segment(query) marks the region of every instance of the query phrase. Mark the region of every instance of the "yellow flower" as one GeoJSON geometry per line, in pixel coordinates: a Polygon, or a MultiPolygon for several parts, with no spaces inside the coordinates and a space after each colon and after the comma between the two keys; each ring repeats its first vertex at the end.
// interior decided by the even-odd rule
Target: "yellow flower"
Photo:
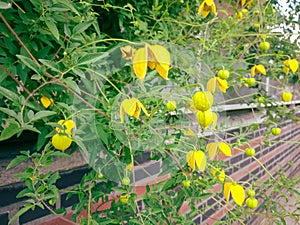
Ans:
{"type": "Polygon", "coordinates": [[[216,168],[210,171],[213,176],[218,178],[221,182],[224,182],[225,180],[225,173],[223,169],[219,168],[216,168]]]}
{"type": "Polygon", "coordinates": [[[74,135],[74,130],[76,127],[76,126],[73,120],[61,120],[57,122],[63,127],[62,129],[57,127],[56,128],[56,133],[52,138],[52,144],[55,148],[59,150],[64,151],[68,148],[69,148],[72,142],[72,138],[74,135]]]}
{"type": "Polygon", "coordinates": [[[241,0],[242,7],[245,5],[251,6],[253,2],[253,0],[241,0]]]}
{"type": "Polygon", "coordinates": [[[241,12],[236,12],[235,14],[235,18],[238,19],[242,19],[243,17],[243,13],[241,12]]]}
{"type": "Polygon", "coordinates": [[[198,111],[196,115],[196,119],[199,124],[205,129],[209,127],[212,124],[213,120],[213,113],[209,110],[205,111],[198,111]]]}
{"type": "Polygon", "coordinates": [[[164,78],[164,79],[168,79],[168,72],[170,68],[171,59],[170,58],[170,54],[168,50],[164,47],[159,45],[147,45],[143,48],[141,48],[136,51],[135,52],[133,58],[133,66],[134,72],[141,82],[143,82],[147,71],[147,66],[151,69],[156,69],[160,76],[164,78]]]}
{"type": "Polygon", "coordinates": [[[281,96],[282,100],[282,101],[286,102],[290,102],[291,101],[293,96],[291,92],[283,92],[281,96]]]}
{"type": "Polygon", "coordinates": [[[166,103],[166,107],[169,112],[175,111],[176,109],[176,102],[174,100],[170,100],[166,103]]]}
{"type": "Polygon", "coordinates": [[[195,169],[196,164],[197,166],[200,171],[204,171],[206,166],[206,157],[203,151],[199,150],[195,150],[193,151],[189,151],[186,156],[186,160],[189,166],[192,170],[193,172],[195,169]]]}
{"type": "Polygon", "coordinates": [[[56,130],[57,133],[64,133],[71,137],[74,136],[73,132],[76,127],[76,125],[74,121],[72,120],[59,120],[58,123],[59,124],[64,128],[62,129],[61,129],[57,127],[56,130]]]}
{"type": "Polygon", "coordinates": [[[59,134],[55,134],[52,138],[52,144],[55,148],[59,150],[64,151],[68,148],[69,148],[72,142],[72,139],[68,136],[67,135],[58,133],[59,134]]]}
{"type": "Polygon", "coordinates": [[[289,71],[290,68],[292,72],[294,75],[295,73],[298,69],[299,65],[298,61],[295,59],[288,59],[290,60],[285,60],[284,63],[285,65],[284,70],[287,74],[289,71]]]}
{"type": "Polygon", "coordinates": [[[218,87],[223,93],[227,93],[226,92],[228,88],[228,84],[226,80],[224,79],[219,78],[221,77],[213,77],[212,79],[211,77],[207,83],[207,87],[208,91],[211,91],[209,92],[214,93],[216,89],[216,86],[218,86],[218,87]]]}
{"type": "Polygon", "coordinates": [[[224,195],[227,203],[228,203],[230,195],[231,195],[235,203],[239,205],[239,206],[243,206],[242,205],[245,199],[245,193],[244,188],[240,185],[237,184],[233,182],[226,182],[224,186],[224,195]]]}
{"type": "Polygon", "coordinates": [[[49,107],[54,105],[53,99],[51,98],[47,98],[49,97],[42,96],[40,100],[45,109],[47,109],[49,107]]]}
{"type": "Polygon", "coordinates": [[[214,1],[215,0],[204,0],[201,4],[197,11],[197,15],[198,14],[202,13],[203,18],[206,18],[211,11],[215,16],[216,14],[216,7],[214,1]]]}
{"type": "Polygon", "coordinates": [[[227,143],[223,142],[217,143],[219,142],[214,142],[207,144],[206,149],[206,150],[208,153],[210,159],[213,160],[215,156],[216,155],[218,150],[222,152],[225,156],[232,156],[231,148],[230,147],[227,143]]]}
{"type": "Polygon", "coordinates": [[[266,71],[264,66],[261,64],[257,64],[259,65],[254,65],[251,69],[251,76],[254,76],[259,73],[265,75],[266,75],[266,71]]]}
{"type": "Polygon", "coordinates": [[[214,98],[213,97],[213,96],[210,91],[209,93],[208,91],[204,92],[203,91],[201,92],[196,92],[192,98],[195,108],[201,111],[206,111],[210,109],[213,103],[214,98]]]}
{"type": "Polygon", "coordinates": [[[147,112],[146,108],[144,106],[138,99],[134,98],[129,98],[131,99],[126,99],[122,101],[120,108],[120,116],[122,124],[124,121],[124,115],[125,113],[136,118],[137,119],[139,118],[141,110],[141,108],[148,118],[150,116],[147,112]]]}
{"type": "Polygon", "coordinates": [[[131,170],[132,172],[134,164],[133,162],[130,163],[126,165],[126,170],[131,170]]]}

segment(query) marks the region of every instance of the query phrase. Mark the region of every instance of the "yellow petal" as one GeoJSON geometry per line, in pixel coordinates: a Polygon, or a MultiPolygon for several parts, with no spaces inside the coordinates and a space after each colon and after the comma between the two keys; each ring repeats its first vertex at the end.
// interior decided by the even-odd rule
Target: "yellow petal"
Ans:
{"type": "Polygon", "coordinates": [[[57,127],[56,130],[57,133],[65,133],[71,136],[73,136],[73,131],[76,127],[76,125],[74,121],[72,120],[59,120],[58,123],[59,124],[64,128],[62,129],[61,129],[57,127]]]}
{"type": "Polygon", "coordinates": [[[186,156],[186,160],[188,164],[188,165],[192,170],[193,172],[195,169],[195,161],[194,152],[196,151],[189,151],[186,156]]]}
{"type": "Polygon", "coordinates": [[[164,79],[168,79],[168,72],[170,68],[171,59],[169,51],[164,47],[160,45],[147,45],[147,46],[149,53],[150,58],[151,56],[151,61],[149,58],[148,60],[152,62],[153,61],[157,62],[155,67],[160,76],[164,78],[164,79]]]}
{"type": "Polygon", "coordinates": [[[72,139],[70,137],[60,134],[54,134],[54,136],[52,138],[52,144],[55,148],[59,150],[64,151],[68,148],[69,148],[72,142],[72,139]]]}
{"type": "Polygon", "coordinates": [[[299,65],[297,60],[295,59],[291,59],[293,60],[289,60],[289,68],[292,70],[293,74],[298,70],[299,65]]]}
{"type": "Polygon", "coordinates": [[[225,174],[224,170],[220,168],[215,168],[217,169],[214,169],[210,171],[213,176],[218,178],[221,182],[224,182],[225,180],[225,174]]]}
{"type": "Polygon", "coordinates": [[[156,65],[156,62],[152,61],[148,61],[148,66],[151,70],[155,69],[156,65]]]}
{"type": "Polygon", "coordinates": [[[252,66],[251,69],[251,73],[250,71],[251,76],[255,76],[256,72],[256,66],[252,66]]]}
{"type": "Polygon", "coordinates": [[[200,14],[203,10],[203,6],[204,8],[205,1],[203,1],[199,7],[197,11],[197,14],[200,14]]]}
{"type": "Polygon", "coordinates": [[[226,93],[227,87],[228,89],[228,85],[227,81],[222,79],[218,77],[216,77],[218,86],[220,90],[224,93],[226,93]]]}
{"type": "Polygon", "coordinates": [[[226,156],[232,156],[231,150],[229,145],[228,144],[224,142],[220,142],[219,146],[219,150],[226,156]]]}
{"type": "Polygon", "coordinates": [[[136,113],[137,107],[137,99],[135,98],[130,98],[132,99],[127,99],[123,100],[122,104],[121,102],[121,107],[122,107],[125,113],[131,116],[132,116],[136,113]]]}
{"type": "Polygon", "coordinates": [[[205,129],[211,125],[212,123],[213,116],[211,111],[209,110],[203,112],[202,111],[198,111],[196,115],[197,122],[205,129]]]}
{"type": "Polygon", "coordinates": [[[203,8],[202,13],[203,18],[206,18],[210,12],[210,10],[204,10],[203,8]]]}
{"type": "Polygon", "coordinates": [[[195,136],[196,134],[190,129],[186,130],[184,130],[182,131],[185,136],[195,136]]]}
{"type": "Polygon", "coordinates": [[[283,67],[283,71],[287,74],[289,72],[289,68],[285,66],[283,67]]]}
{"type": "Polygon", "coordinates": [[[42,96],[40,100],[45,109],[46,109],[51,106],[53,106],[53,104],[54,104],[52,99],[44,96],[42,96]]]}
{"type": "Polygon", "coordinates": [[[282,100],[282,101],[286,102],[290,102],[291,101],[293,96],[291,92],[283,92],[281,96],[282,100]]]}
{"type": "Polygon", "coordinates": [[[264,75],[266,75],[266,71],[264,66],[261,64],[257,65],[256,66],[256,70],[260,73],[264,75]]]}
{"type": "Polygon", "coordinates": [[[195,151],[194,154],[195,161],[197,166],[199,170],[203,172],[205,170],[206,164],[206,157],[203,151],[197,150],[199,151],[195,151]]]}
{"type": "Polygon", "coordinates": [[[246,0],[242,0],[241,2],[242,6],[244,6],[246,2],[246,0]]]}
{"type": "Polygon", "coordinates": [[[146,116],[147,117],[151,116],[150,115],[150,113],[149,115],[145,107],[140,101],[136,99],[137,101],[138,106],[142,109],[146,116]]]}
{"type": "Polygon", "coordinates": [[[121,50],[120,48],[122,54],[122,58],[123,58],[127,60],[131,60],[133,56],[133,48],[130,46],[123,46],[125,47],[121,47],[121,50]]]}
{"type": "Polygon", "coordinates": [[[133,59],[133,66],[134,72],[138,78],[139,78],[141,82],[143,82],[147,71],[147,49],[145,48],[139,48],[135,53],[133,59]]]}
{"type": "Polygon", "coordinates": [[[216,112],[212,112],[212,125],[214,129],[216,128],[218,119],[218,114],[216,112]]]}
{"type": "Polygon", "coordinates": [[[212,11],[215,16],[217,12],[216,11],[216,5],[214,3],[211,7],[211,11],[212,11]]]}
{"type": "Polygon", "coordinates": [[[231,182],[226,182],[224,186],[224,196],[225,198],[227,203],[228,203],[230,195],[230,191],[232,184],[231,182]]]}
{"type": "Polygon", "coordinates": [[[136,103],[135,110],[135,111],[133,115],[132,115],[134,118],[139,119],[140,115],[141,109],[138,103],[136,101],[135,105],[136,103]]]}
{"type": "Polygon", "coordinates": [[[236,184],[232,184],[230,188],[230,190],[232,197],[234,201],[237,205],[242,206],[243,203],[245,199],[245,193],[244,188],[240,185],[236,184]]]}
{"type": "Polygon", "coordinates": [[[206,150],[208,153],[210,159],[213,160],[217,152],[218,147],[219,143],[215,142],[213,142],[208,144],[207,143],[206,150]]]}
{"type": "Polygon", "coordinates": [[[207,83],[207,90],[212,93],[214,93],[216,89],[217,81],[215,77],[211,78],[210,78],[207,83]]]}
{"type": "Polygon", "coordinates": [[[132,172],[133,168],[133,162],[130,163],[126,165],[126,170],[131,170],[132,172]]]}

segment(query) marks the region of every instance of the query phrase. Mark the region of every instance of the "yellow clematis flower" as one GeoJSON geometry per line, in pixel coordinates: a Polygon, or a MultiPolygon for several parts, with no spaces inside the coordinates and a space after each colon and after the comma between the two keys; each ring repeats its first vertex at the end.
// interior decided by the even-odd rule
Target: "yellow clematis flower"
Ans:
{"type": "Polygon", "coordinates": [[[202,92],[197,92],[193,95],[192,99],[195,107],[196,107],[196,109],[201,111],[205,111],[209,110],[212,106],[214,99],[214,98],[211,92],[205,91],[206,92],[200,91],[202,92]]]}
{"type": "Polygon", "coordinates": [[[59,150],[64,151],[68,148],[69,148],[72,142],[72,138],[74,135],[74,130],[76,127],[76,125],[74,121],[72,120],[61,120],[57,122],[64,128],[62,129],[57,127],[56,129],[55,127],[56,133],[52,138],[52,144],[55,148],[59,150]]]}
{"type": "Polygon", "coordinates": [[[198,111],[196,115],[196,119],[199,124],[205,129],[209,127],[212,123],[213,121],[213,115],[211,111],[209,110],[205,111],[198,111]]]}
{"type": "Polygon", "coordinates": [[[167,80],[168,78],[168,72],[170,68],[170,66],[171,60],[169,51],[164,47],[159,45],[151,45],[147,44],[146,46],[135,51],[133,58],[133,66],[134,72],[141,82],[143,82],[147,71],[147,66],[151,69],[156,69],[159,75],[165,79],[167,80]]]}
{"type": "Polygon", "coordinates": [[[257,64],[259,65],[254,65],[251,69],[251,76],[254,76],[259,73],[263,75],[266,75],[266,71],[264,66],[261,64],[257,64]]]}
{"type": "Polygon", "coordinates": [[[223,142],[214,142],[207,144],[206,149],[206,150],[208,153],[210,159],[213,160],[218,151],[222,152],[225,156],[232,156],[231,148],[230,147],[227,143],[223,142]]]}
{"type": "Polygon", "coordinates": [[[208,91],[211,91],[209,92],[214,93],[216,89],[217,86],[221,92],[222,91],[223,93],[227,93],[226,92],[228,88],[228,84],[226,80],[222,79],[219,77],[212,77],[214,78],[210,78],[207,83],[207,87],[208,91]]]}
{"type": "Polygon", "coordinates": [[[135,98],[129,98],[131,99],[126,99],[122,101],[120,108],[120,116],[122,124],[124,121],[124,115],[125,113],[136,118],[137,119],[139,118],[141,110],[141,108],[148,118],[150,116],[147,111],[143,104],[137,99],[135,98]]]}
{"type": "Polygon", "coordinates": [[[72,142],[72,139],[68,136],[58,133],[60,134],[55,134],[52,138],[52,144],[55,148],[59,150],[64,151],[69,148],[72,142]]]}
{"type": "Polygon", "coordinates": [[[227,204],[231,195],[235,203],[239,205],[239,206],[243,206],[242,205],[245,199],[245,193],[244,188],[240,185],[237,184],[233,182],[226,182],[224,186],[224,194],[227,204]]]}
{"type": "Polygon", "coordinates": [[[210,172],[213,176],[218,178],[221,182],[224,182],[225,180],[225,173],[223,169],[219,168],[216,168],[210,171],[210,172]]]}
{"type": "Polygon", "coordinates": [[[294,75],[295,73],[298,69],[299,65],[298,61],[295,59],[288,59],[290,60],[285,60],[284,63],[285,67],[283,69],[287,74],[289,71],[290,69],[294,75]]]}
{"type": "Polygon", "coordinates": [[[253,2],[253,0],[241,0],[242,7],[246,5],[251,6],[253,2]]]}
{"type": "Polygon", "coordinates": [[[204,171],[206,166],[206,157],[203,151],[199,150],[195,150],[193,151],[189,151],[186,156],[186,160],[190,168],[194,171],[196,166],[197,166],[200,171],[204,171]]]}
{"type": "Polygon", "coordinates": [[[216,14],[216,6],[214,2],[214,0],[204,0],[201,4],[197,11],[197,15],[198,14],[202,13],[203,18],[206,18],[211,11],[215,16],[216,14]]]}
{"type": "Polygon", "coordinates": [[[282,101],[286,102],[290,102],[291,101],[293,96],[291,92],[283,92],[281,96],[282,100],[282,101]]]}
{"type": "Polygon", "coordinates": [[[54,105],[53,99],[51,98],[47,98],[49,97],[42,96],[40,100],[40,101],[45,109],[47,109],[49,107],[54,105]]]}

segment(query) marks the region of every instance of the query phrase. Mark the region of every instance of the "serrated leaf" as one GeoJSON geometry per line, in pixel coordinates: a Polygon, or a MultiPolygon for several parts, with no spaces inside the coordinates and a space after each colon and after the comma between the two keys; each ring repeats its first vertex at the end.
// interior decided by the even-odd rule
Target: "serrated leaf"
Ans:
{"type": "Polygon", "coordinates": [[[59,40],[59,32],[55,23],[51,20],[48,20],[46,17],[45,22],[48,28],[52,34],[55,38],[55,39],[59,40]]]}

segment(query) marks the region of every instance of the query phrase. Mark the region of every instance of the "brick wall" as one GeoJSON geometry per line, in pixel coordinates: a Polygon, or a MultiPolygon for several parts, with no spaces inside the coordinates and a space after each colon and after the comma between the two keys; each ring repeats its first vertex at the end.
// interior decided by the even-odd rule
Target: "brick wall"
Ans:
{"type": "MultiPolygon", "coordinates": [[[[285,169],[287,175],[292,176],[296,175],[300,168],[300,146],[297,144],[288,144],[284,141],[297,141],[300,136],[300,126],[294,124],[290,121],[286,121],[280,125],[283,133],[279,136],[271,136],[272,140],[276,141],[271,146],[261,145],[265,138],[264,135],[268,129],[264,125],[260,125],[258,129],[253,133],[249,133],[247,138],[250,140],[249,144],[256,149],[256,157],[264,164],[266,168],[274,174],[281,166],[285,169]],[[295,165],[288,164],[291,160],[295,165]]],[[[229,175],[235,180],[252,182],[250,181],[265,180],[267,175],[261,166],[253,159],[247,156],[242,152],[233,149],[233,156],[225,159],[230,166],[226,172],[229,175]]],[[[24,188],[24,184],[18,182],[0,187],[0,225],[6,225],[8,220],[22,207],[24,199],[16,199],[16,194],[24,188]]],[[[161,172],[160,165],[160,161],[154,161],[151,163],[146,159],[150,156],[149,152],[138,158],[139,163],[147,163],[147,167],[139,168],[137,166],[135,174],[136,182],[140,185],[135,189],[140,196],[145,192],[145,183],[154,183],[168,178],[168,175],[161,177],[156,176],[161,172]],[[144,170],[152,175],[150,180],[144,170]]],[[[29,211],[20,217],[14,224],[42,224],[46,225],[55,224],[70,224],[60,218],[57,218],[46,209],[44,210],[37,208],[33,211],[29,211]]],[[[226,214],[224,208],[221,208],[215,200],[211,198],[199,203],[198,207],[204,209],[204,213],[195,217],[194,220],[197,224],[213,224],[219,218],[225,218],[226,214]]],[[[80,181],[82,176],[91,170],[84,166],[67,171],[61,172],[61,179],[58,180],[57,184],[60,189],[68,189],[80,181]]],[[[58,202],[53,208],[65,207],[68,208],[69,213],[66,217],[70,219],[72,214],[69,207],[78,202],[78,200],[75,196],[70,199],[66,199],[66,193],[62,193],[58,202]]],[[[239,130],[228,130],[226,139],[228,143],[233,143],[237,140],[230,135],[239,130]]],[[[181,209],[181,213],[188,213],[189,208],[186,202],[181,209]]],[[[144,204],[139,199],[138,203],[142,209],[144,204]]],[[[220,189],[221,185],[216,185],[216,190],[220,189]]],[[[257,218],[251,218],[252,221],[257,218]]]]}

